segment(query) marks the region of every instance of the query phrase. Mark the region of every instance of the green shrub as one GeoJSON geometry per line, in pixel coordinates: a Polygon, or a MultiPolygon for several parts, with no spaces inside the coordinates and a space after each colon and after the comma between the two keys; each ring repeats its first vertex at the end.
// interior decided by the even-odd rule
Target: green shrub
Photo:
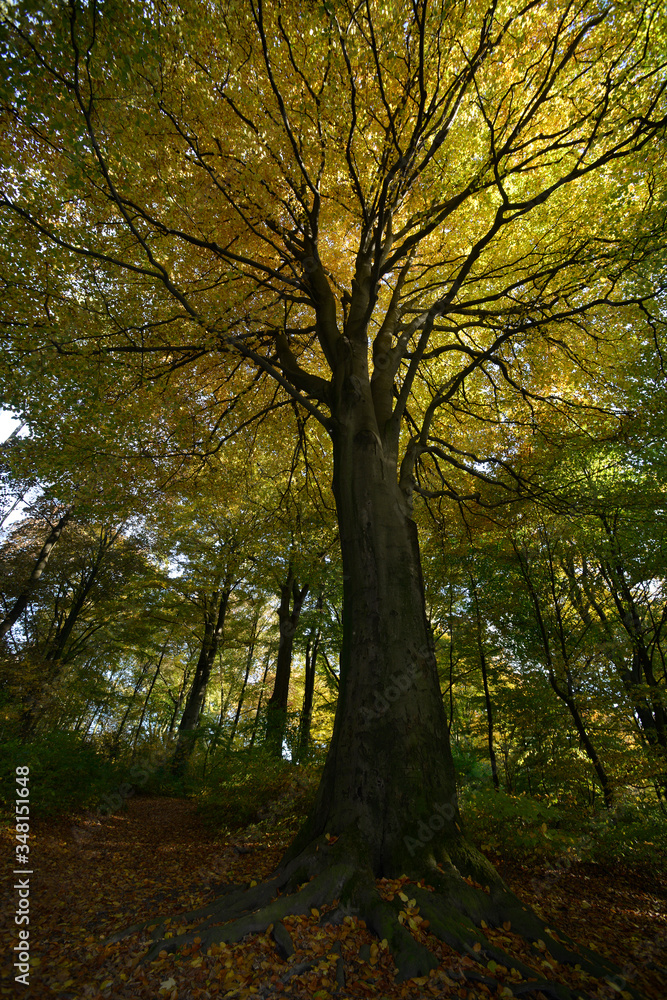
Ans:
{"type": "Polygon", "coordinates": [[[577,849],[577,831],[568,828],[571,824],[566,811],[559,807],[526,795],[511,795],[502,790],[497,792],[488,786],[484,788],[465,787],[461,794],[461,808],[468,836],[484,850],[505,857],[511,857],[519,859],[546,860],[577,849]]]}
{"type": "Polygon", "coordinates": [[[526,861],[547,862],[565,859],[591,861],[609,866],[620,862],[631,867],[647,865],[655,869],[667,870],[667,827],[664,816],[657,807],[640,806],[633,802],[621,803],[612,811],[599,814],[582,811],[581,807],[558,805],[526,795],[514,796],[488,788],[466,788],[461,792],[461,808],[468,835],[483,850],[504,858],[526,861]]]}
{"type": "Polygon", "coordinates": [[[608,815],[603,815],[591,825],[591,843],[588,854],[591,860],[607,866],[621,862],[631,867],[647,866],[652,870],[667,871],[667,822],[657,806],[641,809],[635,805],[624,804],[608,815]]]}
{"type": "Polygon", "coordinates": [[[206,823],[222,831],[231,831],[254,825],[286,832],[295,829],[304,819],[314,799],[321,772],[321,765],[317,763],[300,766],[270,756],[260,748],[252,751],[237,751],[216,757],[209,767],[205,783],[198,796],[200,812],[206,823]]]}
{"type": "Polygon", "coordinates": [[[26,744],[16,738],[4,741],[0,748],[0,803],[5,814],[13,814],[16,784],[15,768],[20,765],[29,766],[30,816],[42,816],[64,814],[98,806],[105,795],[113,795],[124,782],[124,769],[108,762],[91,741],[87,741],[75,733],[56,731],[42,735],[26,744]]]}

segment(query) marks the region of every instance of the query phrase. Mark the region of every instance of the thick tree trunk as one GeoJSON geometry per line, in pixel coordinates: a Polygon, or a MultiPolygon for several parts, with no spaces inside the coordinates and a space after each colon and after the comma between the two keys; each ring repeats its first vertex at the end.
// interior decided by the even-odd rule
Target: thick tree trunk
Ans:
{"type": "MultiPolygon", "coordinates": [[[[555,961],[577,963],[588,973],[600,977],[618,972],[607,961],[569,949],[561,932],[557,941],[544,923],[509,892],[494,868],[463,836],[457,802],[454,769],[431,634],[426,615],[417,533],[409,505],[409,471],[403,472],[398,483],[396,457],[385,451],[371,419],[364,424],[363,419],[338,420],[332,428],[334,451],[334,484],[344,569],[343,624],[339,694],[331,744],[312,812],[270,879],[258,885],[230,890],[188,917],[202,918],[195,930],[203,951],[215,943],[239,941],[248,934],[266,931],[270,927],[287,950],[294,948],[282,918],[339,901],[323,918],[337,924],[348,914],[357,914],[380,940],[385,939],[395,962],[398,980],[427,976],[440,962],[430,946],[417,941],[403,924],[402,898],[383,899],[375,879],[406,876],[414,882],[409,889],[431,933],[459,952],[479,957],[488,972],[488,962],[519,970],[536,994],[543,989],[566,1000],[574,996],[563,987],[557,994],[535,969],[493,944],[485,933],[486,926],[504,926],[532,941],[544,942],[555,961]],[[425,879],[429,889],[415,883],[425,879]]],[[[151,961],[163,952],[192,944],[194,931],[155,941],[143,961],[151,961]]]]}
{"type": "Polygon", "coordinates": [[[339,695],[331,744],[313,813],[287,854],[289,860],[322,833],[350,836],[364,850],[375,875],[392,876],[468,852],[461,835],[454,773],[432,639],[426,616],[417,532],[398,482],[395,460],[385,458],[381,444],[371,431],[348,427],[334,435],[334,487],[340,531],[344,572],[343,637],[339,695]]]}

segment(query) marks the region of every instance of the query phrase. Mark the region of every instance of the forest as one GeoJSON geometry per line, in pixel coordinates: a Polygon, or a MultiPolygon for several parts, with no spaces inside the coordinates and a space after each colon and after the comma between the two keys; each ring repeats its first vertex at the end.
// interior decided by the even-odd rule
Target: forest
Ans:
{"type": "Polygon", "coordinates": [[[667,10],[656,0],[126,0],[8,0],[0,5],[0,407],[0,805],[3,861],[4,953],[0,994],[97,1000],[408,997],[665,1000],[667,928],[667,10]]]}

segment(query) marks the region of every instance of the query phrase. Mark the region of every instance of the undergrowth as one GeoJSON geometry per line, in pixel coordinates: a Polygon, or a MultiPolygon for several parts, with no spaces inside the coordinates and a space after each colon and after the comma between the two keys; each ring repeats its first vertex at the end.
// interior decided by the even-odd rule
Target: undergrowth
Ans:
{"type": "MultiPolygon", "coordinates": [[[[205,825],[224,835],[244,830],[248,837],[269,832],[287,840],[300,828],[314,800],[323,765],[323,754],[312,756],[307,763],[297,764],[271,756],[261,747],[231,751],[221,748],[212,753],[196,750],[184,775],[174,778],[167,765],[169,751],[157,740],[137,746],[115,746],[111,755],[107,740],[86,738],[74,733],[57,731],[41,735],[27,744],[10,737],[0,744],[0,811],[7,822],[13,817],[16,788],[16,765],[30,767],[30,812],[33,817],[65,815],[92,809],[103,815],[122,810],[130,797],[136,794],[194,798],[205,825]]],[[[481,774],[464,768],[461,807],[468,835],[484,851],[496,857],[537,864],[579,860],[667,871],[667,822],[657,806],[628,798],[609,811],[499,791],[480,781],[481,774]]]]}
{"type": "Polygon", "coordinates": [[[13,814],[16,795],[16,766],[29,766],[29,800],[31,816],[54,816],[95,807],[124,783],[127,769],[106,759],[92,741],[87,741],[75,733],[58,731],[42,735],[26,744],[15,737],[0,742],[0,804],[4,815],[13,814]]]}
{"type": "Polygon", "coordinates": [[[199,812],[206,824],[222,832],[229,832],[248,827],[283,832],[295,832],[306,817],[318,787],[322,766],[317,760],[302,766],[272,757],[261,750],[250,752],[241,751],[218,757],[209,768],[205,781],[197,795],[199,812]]]}
{"type": "Polygon", "coordinates": [[[475,788],[469,786],[462,789],[461,800],[462,810],[468,834],[484,851],[503,858],[540,863],[565,859],[596,862],[605,865],[620,863],[636,867],[647,865],[667,872],[667,826],[664,816],[656,806],[621,801],[613,810],[585,810],[578,804],[564,805],[524,795],[513,795],[487,787],[475,788]]]}

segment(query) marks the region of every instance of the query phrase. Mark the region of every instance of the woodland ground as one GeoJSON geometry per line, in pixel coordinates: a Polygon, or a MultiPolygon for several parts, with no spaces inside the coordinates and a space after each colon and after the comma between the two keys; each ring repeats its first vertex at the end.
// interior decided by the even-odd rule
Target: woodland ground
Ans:
{"type": "MultiPolygon", "coordinates": [[[[284,996],[319,1000],[355,998],[444,997],[471,1000],[492,996],[483,982],[485,969],[471,956],[461,956],[438,944],[441,965],[428,979],[394,984],[392,960],[365,927],[350,917],[339,927],[320,923],[321,913],[285,921],[298,950],[285,962],[269,933],[201,955],[197,947],[188,954],[164,956],[147,966],[137,964],[146,949],[147,935],[139,933],[111,945],[104,942],[113,933],[155,915],[171,914],[174,934],[181,926],[178,916],[208,901],[220,884],[261,879],[270,873],[287,844],[286,835],[220,837],[204,826],[191,800],[138,796],[128,801],[126,810],[98,819],[78,817],[34,821],[31,831],[31,889],[30,908],[31,972],[27,988],[13,982],[12,956],[17,937],[14,921],[13,829],[2,826],[1,995],[34,998],[57,996],[67,1000],[146,1000],[161,997],[179,1000],[284,996]],[[300,976],[288,976],[294,965],[310,963],[300,976]]],[[[651,871],[577,863],[566,869],[522,865],[492,858],[511,888],[552,926],[613,959],[623,970],[623,975],[652,1000],[666,1000],[667,991],[667,878],[651,871]]],[[[506,928],[493,932],[504,948],[537,968],[549,961],[549,956],[529,954],[525,943],[506,928]]],[[[553,968],[550,977],[573,985],[576,974],[566,968],[553,968]]],[[[530,995],[507,970],[505,992],[513,985],[513,995],[530,995]]],[[[405,892],[409,900],[410,885],[384,883],[382,893],[405,892]]],[[[619,988],[603,987],[590,991],[594,997],[621,996],[619,988]]],[[[419,936],[427,933],[419,915],[405,908],[419,936]]],[[[495,969],[494,978],[503,980],[502,970],[495,969]]]]}

